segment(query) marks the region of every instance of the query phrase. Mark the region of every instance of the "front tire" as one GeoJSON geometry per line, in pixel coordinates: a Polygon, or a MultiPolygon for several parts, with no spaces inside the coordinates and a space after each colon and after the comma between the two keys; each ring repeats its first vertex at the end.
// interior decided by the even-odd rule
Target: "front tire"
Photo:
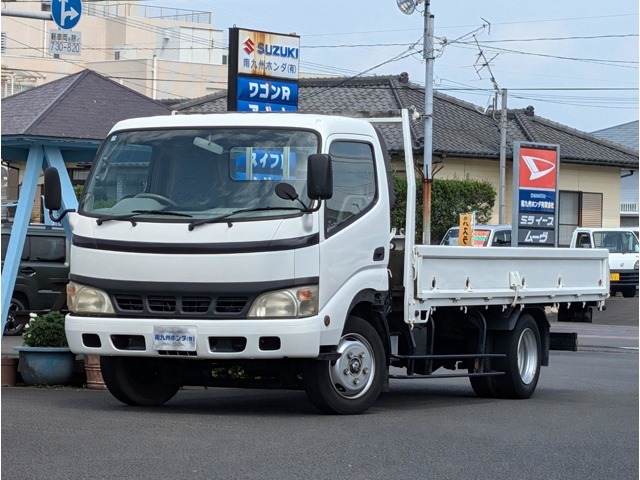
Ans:
{"type": "Polygon", "coordinates": [[[112,395],[121,402],[133,406],[158,406],[170,400],[179,390],[180,385],[167,381],[163,360],[135,357],[103,357],[101,359],[101,370],[105,384],[112,395]]]}
{"type": "Polygon", "coordinates": [[[337,361],[326,361],[310,360],[303,375],[306,392],[312,403],[322,412],[332,414],[360,414],[367,410],[377,399],[383,387],[386,372],[384,347],[376,330],[370,324],[360,317],[350,316],[347,321],[337,349],[341,356],[337,361]]]}
{"type": "Polygon", "coordinates": [[[505,375],[494,377],[496,395],[501,398],[527,399],[534,393],[539,379],[541,360],[541,339],[537,324],[532,316],[524,313],[518,320],[514,329],[510,332],[504,332],[496,338],[496,353],[506,353],[505,375]]]}

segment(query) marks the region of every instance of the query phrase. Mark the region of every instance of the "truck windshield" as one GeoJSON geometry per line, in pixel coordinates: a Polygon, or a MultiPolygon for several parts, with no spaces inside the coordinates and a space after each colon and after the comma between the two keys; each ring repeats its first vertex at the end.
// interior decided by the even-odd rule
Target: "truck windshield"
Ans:
{"type": "Polygon", "coordinates": [[[626,232],[622,231],[602,231],[600,232],[594,232],[593,235],[594,243],[596,248],[604,248],[608,249],[610,253],[637,253],[639,250],[638,238],[630,231],[626,232]]]}
{"type": "Polygon", "coordinates": [[[294,186],[302,202],[309,204],[306,187],[307,157],[318,152],[318,138],[315,132],[278,129],[209,128],[204,129],[165,129],[118,132],[107,139],[97,157],[80,202],[80,211],[91,216],[108,219],[125,219],[135,215],[135,220],[189,222],[246,210],[233,218],[269,218],[300,214],[291,201],[279,198],[275,193],[275,186],[283,181],[294,186]]]}

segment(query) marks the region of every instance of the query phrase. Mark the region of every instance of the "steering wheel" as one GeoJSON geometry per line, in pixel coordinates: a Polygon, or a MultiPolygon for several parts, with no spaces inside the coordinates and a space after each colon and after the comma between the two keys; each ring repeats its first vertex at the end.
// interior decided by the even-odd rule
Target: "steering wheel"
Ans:
{"type": "Polygon", "coordinates": [[[144,193],[144,192],[134,196],[134,198],[145,198],[152,199],[164,205],[176,206],[178,204],[177,203],[170,199],[164,196],[158,194],[152,193],[144,193]]]}

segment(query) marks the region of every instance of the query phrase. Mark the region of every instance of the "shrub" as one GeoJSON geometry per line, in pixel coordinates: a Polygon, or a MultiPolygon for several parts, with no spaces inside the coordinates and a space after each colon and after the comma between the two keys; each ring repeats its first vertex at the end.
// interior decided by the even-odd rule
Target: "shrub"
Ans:
{"type": "MultiPolygon", "coordinates": [[[[450,227],[458,225],[460,213],[476,212],[476,223],[481,224],[489,223],[496,196],[496,191],[492,184],[485,180],[439,179],[433,181],[431,197],[431,244],[438,244],[446,232],[450,227]]],[[[394,183],[396,198],[396,204],[392,212],[392,225],[399,230],[405,226],[406,197],[406,177],[394,176],[394,183]]],[[[422,235],[422,180],[416,177],[416,241],[420,243],[422,235]]]]}
{"type": "Polygon", "coordinates": [[[29,323],[25,325],[25,329],[22,336],[24,345],[30,347],[68,347],[65,331],[65,319],[64,315],[56,311],[52,311],[40,316],[33,314],[29,323]]]}

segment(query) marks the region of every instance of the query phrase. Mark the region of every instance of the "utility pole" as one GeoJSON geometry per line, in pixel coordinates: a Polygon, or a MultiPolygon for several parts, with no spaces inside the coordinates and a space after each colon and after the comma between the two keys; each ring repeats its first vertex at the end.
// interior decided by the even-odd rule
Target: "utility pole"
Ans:
{"type": "Polygon", "coordinates": [[[500,156],[499,160],[500,180],[499,205],[499,224],[505,224],[505,204],[506,192],[505,188],[506,180],[506,153],[507,147],[506,143],[507,123],[507,89],[501,89],[502,96],[501,105],[500,131],[501,135],[500,140],[500,156]]]}
{"type": "Polygon", "coordinates": [[[424,145],[422,178],[423,194],[423,222],[422,243],[427,245],[431,244],[431,195],[433,175],[432,168],[432,156],[433,144],[432,139],[433,123],[433,74],[434,50],[433,46],[434,28],[434,17],[430,12],[430,0],[396,0],[398,7],[404,14],[409,15],[415,11],[416,5],[424,2],[424,30],[423,37],[424,41],[423,56],[425,63],[425,95],[424,100],[425,106],[424,117],[424,145]]]}
{"type": "Polygon", "coordinates": [[[433,53],[434,17],[430,12],[430,1],[426,0],[424,12],[424,48],[423,57],[425,61],[425,95],[424,136],[423,173],[423,231],[422,240],[423,244],[428,245],[431,243],[431,194],[433,177],[432,166],[432,156],[433,144],[432,139],[433,133],[433,64],[434,60],[433,53]]]}

